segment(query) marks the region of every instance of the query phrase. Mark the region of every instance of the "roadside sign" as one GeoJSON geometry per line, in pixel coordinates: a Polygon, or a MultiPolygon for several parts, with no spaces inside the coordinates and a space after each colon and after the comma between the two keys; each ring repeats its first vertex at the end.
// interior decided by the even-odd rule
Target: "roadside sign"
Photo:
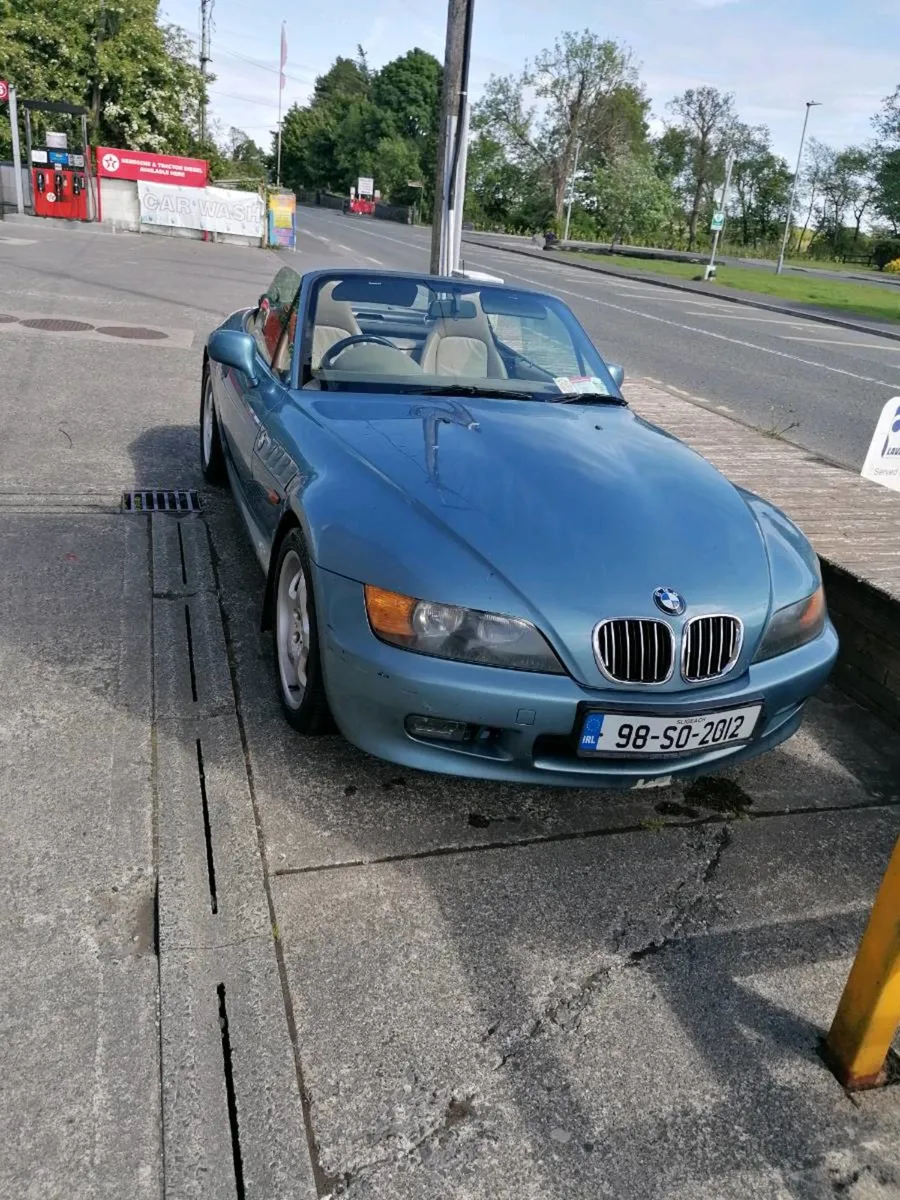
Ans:
{"type": "Polygon", "coordinates": [[[896,396],[886,403],[879,418],[861,473],[864,478],[900,492],[900,396],[896,396]]]}
{"type": "Polygon", "coordinates": [[[357,191],[360,196],[365,196],[372,197],[374,193],[374,181],[372,177],[359,177],[357,187],[357,191]]]}
{"type": "Polygon", "coordinates": [[[717,211],[713,214],[710,226],[711,231],[720,231],[724,228],[725,218],[725,213],[722,211],[717,211]]]}
{"type": "Polygon", "coordinates": [[[7,82],[3,80],[0,80],[0,102],[7,102],[9,95],[9,86],[7,82]]]}

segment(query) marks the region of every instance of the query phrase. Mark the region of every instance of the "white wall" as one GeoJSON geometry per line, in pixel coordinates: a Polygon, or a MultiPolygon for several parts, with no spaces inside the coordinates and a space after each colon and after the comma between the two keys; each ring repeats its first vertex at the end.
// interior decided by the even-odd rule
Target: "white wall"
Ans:
{"type": "MultiPolygon", "coordinates": [[[[0,214],[4,211],[17,212],[17,205],[15,185],[15,167],[10,163],[0,163],[0,214]]],[[[31,212],[31,186],[28,170],[22,167],[22,183],[25,212],[31,212]]]]}
{"type": "Polygon", "coordinates": [[[116,179],[100,178],[101,219],[103,224],[117,230],[140,232],[140,215],[136,182],[116,179]]]}

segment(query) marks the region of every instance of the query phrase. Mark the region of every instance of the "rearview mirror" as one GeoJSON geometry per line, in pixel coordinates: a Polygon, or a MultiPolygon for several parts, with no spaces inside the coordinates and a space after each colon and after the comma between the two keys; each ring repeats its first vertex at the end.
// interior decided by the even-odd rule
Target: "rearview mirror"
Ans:
{"type": "Polygon", "coordinates": [[[256,385],[258,378],[256,368],[256,348],[254,340],[249,334],[236,330],[218,329],[211,334],[207,344],[209,357],[214,361],[241,371],[248,379],[251,385],[256,385]]]}
{"type": "Polygon", "coordinates": [[[607,367],[609,373],[617,387],[621,388],[623,384],[625,376],[625,371],[623,365],[608,362],[607,367]]]}

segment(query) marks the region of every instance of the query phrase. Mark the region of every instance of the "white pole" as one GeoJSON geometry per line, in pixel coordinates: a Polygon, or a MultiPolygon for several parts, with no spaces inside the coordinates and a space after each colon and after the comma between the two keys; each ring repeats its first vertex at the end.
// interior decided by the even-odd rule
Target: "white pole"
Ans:
{"type": "Polygon", "coordinates": [[[16,196],[17,211],[19,215],[24,215],[24,198],[23,194],[21,156],[18,122],[17,101],[17,96],[15,87],[10,87],[8,94],[9,113],[11,129],[12,153],[14,168],[14,181],[16,196]]]}
{"type": "Polygon", "coordinates": [[[796,168],[792,186],[782,242],[776,268],[776,274],[782,274],[785,255],[792,224],[794,204],[799,177],[810,109],[815,106],[820,106],[820,102],[807,101],[796,168]]]}
{"type": "Polygon", "coordinates": [[[453,151],[457,121],[457,117],[452,114],[448,117],[448,129],[446,143],[446,152],[441,203],[440,254],[440,262],[439,273],[446,276],[450,274],[451,266],[451,257],[452,235],[451,227],[452,215],[450,208],[450,197],[453,151]]]}
{"type": "Polygon", "coordinates": [[[281,182],[282,136],[282,103],[285,78],[283,73],[286,62],[286,39],[285,28],[286,24],[283,20],[281,34],[279,80],[278,109],[277,152],[276,186],[280,188],[281,182]]]}
{"type": "MultiPolygon", "coordinates": [[[[719,211],[724,215],[727,202],[730,183],[735,157],[735,151],[729,150],[726,162],[726,175],[722,192],[719,211]]],[[[715,229],[710,259],[704,278],[709,279],[715,272],[715,261],[721,230],[715,229]]]]}
{"type": "Polygon", "coordinates": [[[569,236],[571,216],[574,196],[574,190],[581,144],[580,139],[575,142],[575,154],[573,168],[570,183],[570,187],[565,226],[564,237],[564,241],[568,240],[569,236]]]}
{"type": "Polygon", "coordinates": [[[450,215],[452,232],[450,274],[459,269],[461,254],[461,239],[466,191],[467,159],[470,107],[467,101],[463,110],[459,152],[455,185],[454,209],[450,215]]]}

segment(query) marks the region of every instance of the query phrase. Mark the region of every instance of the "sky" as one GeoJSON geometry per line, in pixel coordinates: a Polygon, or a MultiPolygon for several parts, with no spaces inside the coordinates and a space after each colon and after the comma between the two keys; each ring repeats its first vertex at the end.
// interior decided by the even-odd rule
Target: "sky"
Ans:
{"type": "MultiPolygon", "coordinates": [[[[734,93],[742,121],[770,126],[775,150],[794,164],[807,99],[821,102],[810,117],[809,134],[838,147],[871,139],[871,117],[900,83],[900,0],[626,0],[475,0],[471,73],[471,92],[476,100],[490,76],[519,72],[525,61],[552,44],[561,31],[589,29],[632,48],[652,104],[652,129],[661,130],[668,100],[688,87],[708,84],[734,93]]],[[[278,65],[281,22],[286,20],[288,53],[284,107],[308,100],[315,77],[327,70],[337,56],[353,57],[361,44],[373,69],[417,46],[443,60],[446,22],[445,0],[294,0],[267,0],[213,0],[211,115],[225,133],[235,125],[267,149],[278,117],[278,65]]],[[[198,39],[199,0],[162,0],[162,17],[198,39]]]]}

